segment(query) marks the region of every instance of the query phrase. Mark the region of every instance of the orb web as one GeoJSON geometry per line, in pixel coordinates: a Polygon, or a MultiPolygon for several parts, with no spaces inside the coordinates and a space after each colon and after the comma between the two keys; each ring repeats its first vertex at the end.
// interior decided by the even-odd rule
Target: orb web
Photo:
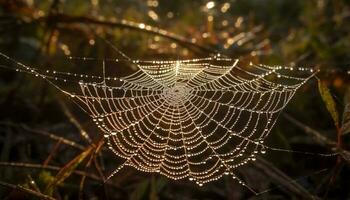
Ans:
{"type": "MultiPolygon", "coordinates": [[[[224,175],[229,175],[238,180],[241,184],[245,185],[236,175],[236,168],[256,160],[256,155],[265,153],[267,148],[264,144],[264,139],[268,136],[276,121],[279,114],[291,99],[297,90],[313,75],[301,76],[294,76],[288,75],[296,69],[287,67],[249,64],[242,63],[235,59],[218,56],[198,59],[166,61],[152,61],[132,60],[131,62],[138,67],[137,71],[130,75],[122,78],[111,77],[101,76],[92,76],[63,72],[49,71],[41,72],[34,68],[17,63],[23,71],[45,79],[65,94],[70,96],[80,107],[90,115],[93,121],[103,133],[111,150],[124,161],[109,177],[113,176],[125,166],[131,166],[140,171],[158,173],[175,180],[187,178],[200,185],[219,179],[224,175]],[[66,77],[82,78],[79,82],[79,92],[69,92],[56,85],[57,80],[65,83],[71,81],[66,77]],[[99,82],[83,81],[89,78],[101,81],[99,82]]],[[[300,71],[313,72],[312,69],[296,68],[300,71]]],[[[2,54],[5,58],[11,59],[2,54]]]]}
{"type": "Polygon", "coordinates": [[[234,169],[256,159],[256,155],[266,151],[263,142],[275,123],[279,112],[286,106],[297,90],[309,77],[303,78],[289,76],[279,73],[285,68],[251,64],[245,69],[235,60],[219,57],[210,57],[202,59],[167,61],[133,61],[140,69],[136,72],[118,80],[117,86],[108,86],[106,82],[98,83],[92,83],[80,82],[81,94],[73,96],[91,116],[98,127],[102,130],[110,148],[119,157],[124,158],[125,162],[114,171],[111,176],[127,165],[145,172],[156,172],[175,180],[186,178],[200,185],[218,179],[225,174],[236,178],[234,169]]]}

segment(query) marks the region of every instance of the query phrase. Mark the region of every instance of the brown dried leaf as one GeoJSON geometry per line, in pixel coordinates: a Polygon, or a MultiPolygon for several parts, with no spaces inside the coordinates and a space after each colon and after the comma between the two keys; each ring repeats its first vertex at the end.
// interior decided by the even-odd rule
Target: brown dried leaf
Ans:
{"type": "Polygon", "coordinates": [[[69,177],[83,160],[85,160],[86,157],[92,153],[94,148],[91,146],[87,147],[82,153],[77,156],[72,160],[60,169],[59,171],[52,182],[48,185],[45,191],[47,191],[44,193],[48,194],[52,193],[54,187],[55,187],[63,182],[69,177]]]}

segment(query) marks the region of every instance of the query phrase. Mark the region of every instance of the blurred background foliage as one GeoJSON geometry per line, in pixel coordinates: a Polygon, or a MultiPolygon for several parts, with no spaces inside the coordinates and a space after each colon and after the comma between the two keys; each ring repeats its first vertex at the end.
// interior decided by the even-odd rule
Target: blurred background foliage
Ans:
{"type": "MultiPolygon", "coordinates": [[[[133,59],[180,59],[202,57],[219,53],[248,62],[291,66],[312,67],[321,71],[318,75],[321,95],[318,91],[316,79],[311,80],[301,89],[282,115],[267,141],[269,146],[285,149],[317,153],[313,155],[285,152],[270,152],[256,162],[239,170],[247,184],[258,191],[265,191],[262,195],[256,196],[234,181],[227,178],[199,187],[187,181],[172,181],[160,176],[141,173],[130,168],[118,174],[107,183],[103,183],[104,176],[123,162],[106,149],[98,131],[84,114],[45,82],[30,76],[5,69],[0,71],[0,199],[9,199],[191,199],[350,199],[349,147],[350,94],[349,90],[350,62],[350,0],[219,0],[215,1],[159,0],[0,0],[0,51],[26,64],[43,69],[64,71],[94,75],[101,74],[101,62],[71,59],[67,57],[89,57],[98,59],[121,58],[108,41],[133,59]],[[321,153],[338,153],[340,156],[324,157],[321,153]],[[335,126],[331,116],[338,116],[340,120],[335,126]]],[[[107,71],[112,76],[122,76],[136,70],[131,66],[107,62],[107,71]]],[[[0,59],[2,66],[12,67],[5,59],[0,59]]]]}

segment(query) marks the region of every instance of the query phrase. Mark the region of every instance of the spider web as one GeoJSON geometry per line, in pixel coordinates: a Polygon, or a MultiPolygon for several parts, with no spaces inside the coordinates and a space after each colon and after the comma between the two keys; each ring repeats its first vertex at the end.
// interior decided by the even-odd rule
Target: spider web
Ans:
{"type": "Polygon", "coordinates": [[[255,160],[256,155],[266,151],[263,142],[268,135],[275,122],[280,111],[285,107],[297,90],[307,79],[283,75],[278,72],[283,67],[274,67],[251,65],[249,72],[238,65],[238,61],[220,57],[211,57],[203,59],[167,61],[134,61],[140,69],[136,72],[118,80],[119,86],[108,86],[105,81],[98,84],[80,82],[81,94],[73,96],[79,103],[91,116],[98,127],[103,131],[111,150],[119,157],[124,158],[125,162],[112,173],[111,177],[126,165],[131,166],[141,171],[148,172],[156,172],[176,180],[186,178],[200,185],[218,179],[224,175],[230,175],[236,178],[234,169],[255,160]],[[283,85],[275,78],[292,82],[288,85],[283,85]]]}
{"type": "MultiPolygon", "coordinates": [[[[108,177],[111,177],[125,166],[131,166],[141,171],[158,173],[175,180],[187,178],[201,186],[205,183],[219,179],[224,175],[231,176],[247,187],[236,175],[235,169],[257,159],[256,154],[265,154],[267,147],[263,143],[273,127],[279,114],[291,99],[298,88],[302,86],[312,76],[298,77],[287,75],[294,69],[280,66],[271,66],[240,63],[238,59],[231,59],[218,56],[199,59],[166,61],[153,61],[131,60],[138,68],[136,72],[128,76],[120,78],[105,76],[105,69],[102,76],[92,76],[64,72],[50,71],[41,72],[37,69],[15,62],[21,67],[21,71],[43,78],[77,102],[83,110],[87,112],[99,129],[103,132],[109,147],[117,156],[126,160],[108,177]],[[69,82],[65,77],[101,79],[98,83],[87,81],[79,81],[80,92],[74,93],[62,89],[54,81],[69,82]]],[[[5,55],[1,54],[4,58],[11,59],[5,55]]],[[[313,71],[301,68],[302,71],[313,71]]]]}

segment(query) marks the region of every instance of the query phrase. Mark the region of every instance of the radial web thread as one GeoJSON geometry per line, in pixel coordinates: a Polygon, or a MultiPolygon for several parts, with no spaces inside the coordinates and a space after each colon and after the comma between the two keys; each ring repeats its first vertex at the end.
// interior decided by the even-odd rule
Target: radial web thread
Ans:
{"type": "MultiPolygon", "coordinates": [[[[85,110],[103,133],[111,150],[125,161],[109,176],[111,177],[125,166],[131,166],[141,171],[159,173],[175,180],[186,178],[200,185],[218,179],[225,174],[237,179],[244,185],[236,175],[235,169],[257,159],[256,154],[264,154],[267,148],[264,144],[264,140],[269,134],[277,119],[279,114],[291,99],[295,93],[312,75],[308,75],[304,77],[286,75],[291,73],[294,69],[289,67],[248,64],[241,63],[237,60],[217,56],[198,59],[166,61],[153,61],[131,60],[130,62],[139,68],[136,72],[128,76],[120,78],[112,77],[99,76],[92,76],[63,72],[49,71],[41,72],[36,69],[17,62],[20,71],[33,74],[44,79],[69,96],[85,110]],[[80,92],[72,93],[59,87],[56,82],[72,82],[80,77],[84,80],[78,81],[80,92]],[[88,78],[101,80],[99,82],[83,81],[88,78]]],[[[301,68],[302,71],[313,72],[312,69],[301,68]]],[[[11,59],[5,55],[1,54],[4,58],[11,59]]]]}
{"type": "Polygon", "coordinates": [[[238,61],[219,57],[210,57],[205,59],[166,61],[137,61],[133,62],[140,68],[137,72],[118,80],[119,86],[109,86],[104,82],[100,84],[80,82],[81,94],[72,95],[91,116],[98,127],[102,130],[110,148],[119,157],[124,158],[125,162],[114,171],[111,176],[127,165],[145,172],[157,172],[175,180],[187,177],[200,185],[218,179],[223,175],[230,175],[236,178],[234,169],[256,159],[255,155],[266,152],[263,142],[275,123],[279,112],[285,107],[297,90],[310,77],[302,78],[283,75],[279,72],[283,68],[250,64],[250,70],[244,69],[238,65],[238,61]],[[281,82],[290,82],[286,85],[280,84],[277,79],[285,79],[281,82]]]}

